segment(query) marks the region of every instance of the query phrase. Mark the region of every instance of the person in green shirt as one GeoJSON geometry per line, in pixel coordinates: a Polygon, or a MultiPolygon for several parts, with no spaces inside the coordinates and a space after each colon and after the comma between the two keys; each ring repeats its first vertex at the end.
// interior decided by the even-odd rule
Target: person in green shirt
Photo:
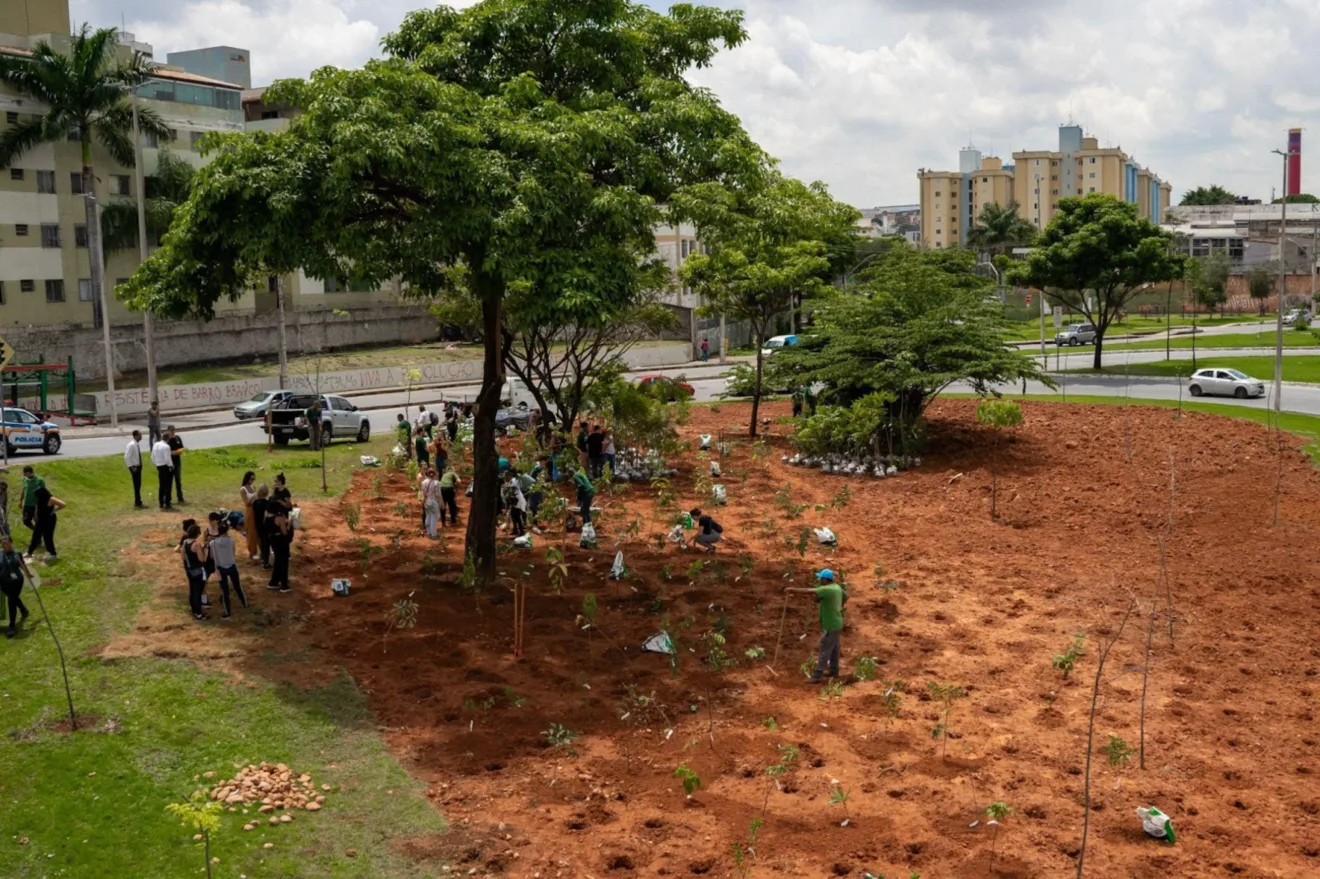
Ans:
{"type": "Polygon", "coordinates": [[[450,525],[458,525],[458,509],[456,501],[456,495],[459,478],[453,466],[448,464],[439,481],[441,493],[441,508],[440,512],[441,524],[445,524],[445,519],[447,512],[450,519],[450,525]]]}
{"type": "Polygon", "coordinates": [[[397,424],[396,429],[398,436],[398,446],[404,450],[404,454],[411,458],[413,450],[411,440],[412,430],[410,425],[403,414],[399,413],[397,417],[397,424]]]}
{"type": "Polygon", "coordinates": [[[591,506],[594,498],[595,490],[590,478],[583,469],[578,469],[573,472],[572,482],[576,490],[576,497],[583,524],[591,522],[591,506]]]}
{"type": "Polygon", "coordinates": [[[33,467],[29,465],[23,468],[22,495],[23,512],[22,521],[29,528],[34,528],[37,509],[36,491],[45,487],[44,479],[36,475],[33,467]]]}
{"type": "Polygon", "coordinates": [[[811,594],[815,596],[819,606],[819,615],[821,630],[817,663],[809,681],[813,683],[821,683],[827,669],[830,676],[837,678],[839,674],[840,646],[840,635],[844,625],[843,606],[849,598],[846,589],[835,583],[835,573],[828,568],[816,573],[818,585],[812,588],[786,587],[785,593],[811,594]]]}
{"type": "Polygon", "coordinates": [[[425,468],[430,466],[430,456],[428,448],[428,438],[424,428],[418,427],[415,432],[413,442],[415,449],[415,458],[418,463],[420,468],[425,468]]]}

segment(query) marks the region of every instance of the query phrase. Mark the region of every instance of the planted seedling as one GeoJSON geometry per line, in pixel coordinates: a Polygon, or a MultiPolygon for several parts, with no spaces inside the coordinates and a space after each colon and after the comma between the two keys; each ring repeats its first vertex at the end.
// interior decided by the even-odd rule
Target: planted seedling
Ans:
{"type": "Polygon", "coordinates": [[[906,683],[900,679],[885,685],[885,691],[882,696],[882,706],[887,718],[887,724],[892,724],[893,719],[899,717],[901,712],[901,695],[906,689],[906,683]]]}
{"type": "Polygon", "coordinates": [[[843,694],[844,688],[842,681],[836,679],[823,686],[819,694],[818,698],[824,701],[828,701],[841,698],[843,694]]]}
{"type": "Polygon", "coordinates": [[[204,790],[194,791],[187,802],[169,804],[165,807],[168,812],[180,819],[181,825],[188,827],[201,835],[203,844],[206,873],[208,879],[212,876],[212,865],[209,847],[211,833],[219,830],[221,825],[221,816],[224,806],[218,801],[210,799],[204,790]]]}
{"type": "Polygon", "coordinates": [[[356,532],[359,526],[361,510],[360,504],[355,503],[345,506],[343,511],[346,524],[350,531],[356,532]]]}
{"type": "Polygon", "coordinates": [[[674,771],[673,776],[681,780],[681,782],[687,798],[691,798],[694,794],[701,786],[701,780],[698,774],[684,765],[679,765],[674,771]]]}
{"type": "Polygon", "coordinates": [[[572,746],[575,741],[581,737],[581,733],[567,728],[557,723],[551,723],[549,728],[542,733],[551,745],[557,749],[576,758],[577,754],[572,746]]]}
{"type": "Polygon", "coordinates": [[[849,486],[845,485],[835,495],[830,504],[831,508],[838,509],[842,509],[848,505],[852,497],[852,492],[849,486]]]}
{"type": "Polygon", "coordinates": [[[730,658],[725,648],[726,638],[717,631],[710,631],[701,637],[707,648],[706,663],[715,673],[721,673],[730,667],[736,665],[736,661],[730,658]]]}
{"type": "Polygon", "coordinates": [[[768,716],[762,719],[761,724],[764,728],[770,731],[775,731],[779,728],[775,717],[771,716],[768,716]]]}
{"type": "Polygon", "coordinates": [[[744,552],[739,554],[738,559],[740,570],[740,579],[749,577],[753,566],[754,559],[750,553],[744,552]]]}
{"type": "Polygon", "coordinates": [[[356,542],[359,549],[359,564],[361,571],[365,574],[369,566],[372,557],[383,553],[383,548],[376,546],[365,538],[358,538],[356,542]]]}
{"type": "MultiPolygon", "coordinates": [[[[797,747],[790,744],[779,744],[780,757],[779,761],[765,768],[765,773],[770,780],[763,802],[762,814],[764,815],[768,808],[768,800],[771,791],[779,788],[779,778],[789,772],[799,756],[799,751],[797,747]]],[[[768,718],[773,724],[774,718],[768,718]]]]}
{"type": "Polygon", "coordinates": [[[803,527],[797,534],[795,538],[793,535],[786,535],[784,539],[785,544],[790,548],[796,551],[800,557],[804,557],[810,545],[813,535],[812,529],[808,527],[803,527]]]}
{"type": "Polygon", "coordinates": [[[686,572],[686,576],[689,581],[694,581],[701,575],[705,565],[703,560],[698,559],[693,561],[688,567],[686,572]]]}
{"type": "Polygon", "coordinates": [[[944,685],[934,682],[928,682],[927,689],[932,699],[942,704],[942,719],[932,730],[932,738],[940,740],[942,745],[941,758],[945,759],[947,755],[947,747],[950,713],[955,701],[968,695],[963,687],[951,685],[944,685]]]}
{"type": "Polygon", "coordinates": [[[1122,738],[1111,734],[1104,749],[1109,765],[1117,767],[1129,763],[1132,755],[1136,752],[1122,738]]]}
{"type": "Polygon", "coordinates": [[[415,592],[410,592],[407,597],[395,603],[388,615],[389,619],[389,624],[382,638],[382,653],[386,652],[386,641],[389,633],[395,629],[410,629],[416,626],[419,605],[411,599],[415,592]]]}
{"type": "Polygon", "coordinates": [[[598,606],[596,596],[592,593],[586,593],[583,598],[580,612],[577,618],[577,623],[590,634],[590,630],[594,627],[594,621],[598,606]]]}
{"type": "Polygon", "coordinates": [[[845,817],[840,826],[848,826],[850,822],[850,818],[847,808],[847,804],[851,797],[851,793],[840,786],[836,786],[831,792],[828,805],[833,806],[837,805],[842,806],[845,813],[845,817]]]}
{"type": "Polygon", "coordinates": [[[800,671],[808,678],[812,677],[816,663],[816,657],[812,654],[800,664],[799,667],[800,671]]]}
{"type": "Polygon", "coordinates": [[[759,830],[763,826],[764,822],[760,816],[753,818],[749,824],[747,840],[743,843],[734,843],[731,849],[737,875],[742,879],[750,876],[751,868],[749,858],[755,855],[755,845],[759,830]]]}
{"type": "Polygon", "coordinates": [[[1063,678],[1067,680],[1075,665],[1078,658],[1084,655],[1083,647],[1085,634],[1077,634],[1072,644],[1064,653],[1054,655],[1051,666],[1062,673],[1063,678]]]}
{"type": "Polygon", "coordinates": [[[998,830],[1003,820],[1014,812],[1004,802],[998,801],[986,806],[985,813],[988,817],[987,825],[993,827],[992,842],[990,856],[990,866],[992,872],[998,830]]]}
{"type": "Polygon", "coordinates": [[[759,660],[764,659],[766,655],[766,650],[763,648],[758,646],[756,647],[752,647],[745,650],[745,656],[750,660],[759,660]]]}
{"type": "Polygon", "coordinates": [[[859,681],[868,681],[874,678],[879,666],[878,660],[874,657],[868,656],[862,656],[855,661],[854,668],[854,678],[859,681]]]}

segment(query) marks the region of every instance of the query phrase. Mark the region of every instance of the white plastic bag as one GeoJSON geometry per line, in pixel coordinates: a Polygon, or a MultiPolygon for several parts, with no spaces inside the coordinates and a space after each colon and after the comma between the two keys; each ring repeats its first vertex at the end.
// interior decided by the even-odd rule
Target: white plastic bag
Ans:
{"type": "Polygon", "coordinates": [[[372,467],[380,466],[380,460],[373,456],[364,455],[360,457],[360,461],[363,466],[372,467]]]}
{"type": "Polygon", "coordinates": [[[709,466],[710,472],[710,476],[715,477],[721,477],[722,474],[720,465],[718,461],[711,461],[709,466]]]}
{"type": "Polygon", "coordinates": [[[288,514],[288,518],[291,530],[299,530],[302,528],[301,523],[301,509],[298,507],[293,507],[288,514]]]}
{"type": "Polygon", "coordinates": [[[700,444],[699,449],[705,451],[711,448],[712,435],[706,434],[701,434],[699,437],[700,444]]]}
{"type": "Polygon", "coordinates": [[[1176,839],[1172,823],[1168,817],[1155,807],[1138,807],[1136,811],[1137,816],[1141,819],[1144,831],[1151,837],[1164,840],[1170,843],[1174,843],[1176,839]]]}
{"type": "Polygon", "coordinates": [[[727,503],[727,492],[725,486],[722,484],[715,484],[712,488],[712,493],[715,505],[723,505],[727,503]]]}
{"type": "Polygon", "coordinates": [[[624,556],[621,549],[616,554],[610,573],[610,579],[615,580],[620,580],[626,572],[626,567],[624,561],[624,556]]]}
{"type": "Polygon", "coordinates": [[[674,656],[677,652],[668,633],[662,630],[645,641],[642,648],[643,652],[660,653],[674,656]]]}
{"type": "Polygon", "coordinates": [[[527,549],[533,548],[532,539],[530,535],[523,535],[515,538],[513,542],[514,546],[518,548],[527,549]]]}
{"type": "Polygon", "coordinates": [[[681,523],[673,526],[668,536],[669,541],[679,544],[681,546],[686,544],[686,539],[684,531],[684,527],[681,523]]]}
{"type": "Polygon", "coordinates": [[[579,542],[580,547],[585,548],[595,548],[597,544],[597,538],[596,531],[592,523],[588,522],[583,524],[579,542]]]}
{"type": "Polygon", "coordinates": [[[396,445],[391,452],[392,456],[399,458],[407,457],[407,451],[400,445],[396,445]]]}
{"type": "Polygon", "coordinates": [[[813,529],[819,544],[825,546],[838,546],[837,538],[833,531],[827,527],[821,528],[813,529]]]}

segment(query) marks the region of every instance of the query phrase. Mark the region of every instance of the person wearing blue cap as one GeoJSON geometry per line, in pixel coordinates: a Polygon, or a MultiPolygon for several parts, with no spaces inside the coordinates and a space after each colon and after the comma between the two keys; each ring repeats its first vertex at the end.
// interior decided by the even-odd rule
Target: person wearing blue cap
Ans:
{"type": "Polygon", "coordinates": [[[844,624],[843,607],[848,599],[847,590],[835,582],[835,573],[829,569],[824,569],[816,574],[817,586],[810,588],[786,587],[785,593],[813,594],[818,602],[821,631],[817,663],[809,681],[813,683],[821,683],[827,671],[829,676],[837,678],[839,674],[840,648],[840,635],[844,624]]]}

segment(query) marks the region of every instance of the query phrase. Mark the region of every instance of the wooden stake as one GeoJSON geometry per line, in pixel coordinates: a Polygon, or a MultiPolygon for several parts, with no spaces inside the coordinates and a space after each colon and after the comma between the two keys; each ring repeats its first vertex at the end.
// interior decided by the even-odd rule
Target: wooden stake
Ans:
{"type": "Polygon", "coordinates": [[[770,667],[772,668],[777,662],[781,646],[783,633],[786,621],[786,614],[789,602],[789,594],[785,592],[784,601],[784,605],[781,614],[781,624],[780,624],[775,653],[770,667]]]}

